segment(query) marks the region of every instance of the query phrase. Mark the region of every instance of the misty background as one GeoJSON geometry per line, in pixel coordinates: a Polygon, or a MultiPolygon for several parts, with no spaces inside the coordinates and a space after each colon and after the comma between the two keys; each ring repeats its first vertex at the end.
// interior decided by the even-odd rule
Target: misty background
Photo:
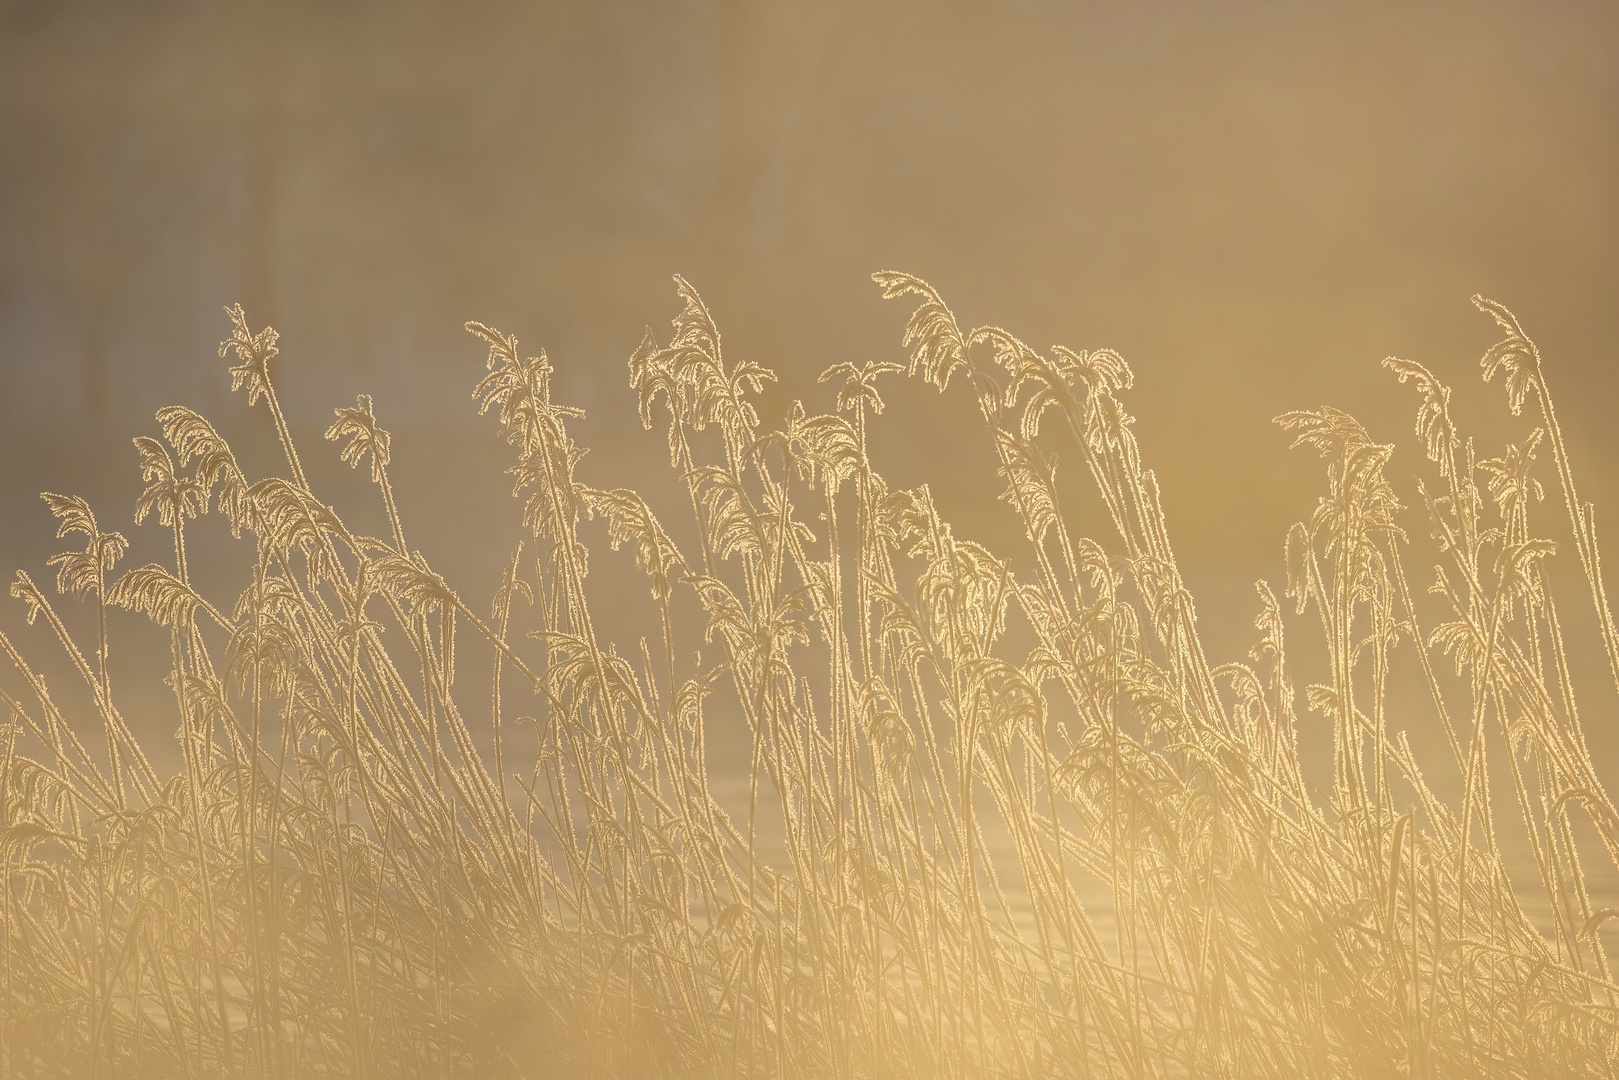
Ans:
{"type": "MultiPolygon", "coordinates": [[[[730,351],[779,371],[759,410],[773,424],[798,397],[823,412],[832,398],[815,376],[834,362],[898,359],[906,308],[882,302],[868,274],[898,268],[931,280],[966,324],[998,323],[1039,347],[1117,348],[1135,369],[1127,396],[1215,662],[1241,657],[1253,639],[1254,578],[1282,584],[1282,537],[1325,489],[1321,466],[1270,422],[1281,411],[1333,404],[1398,446],[1390,472],[1409,507],[1423,456],[1410,431],[1417,399],[1378,366],[1389,353],[1420,361],[1456,388],[1452,412],[1488,458],[1533,427],[1478,379],[1478,357],[1500,334],[1467,300],[1477,291],[1511,306],[1541,349],[1582,490],[1609,522],[1619,515],[1619,426],[1614,423],[1619,333],[1619,8],[1611,4],[1158,5],[704,2],[542,4],[88,3],[0,2],[0,569],[51,578],[44,561],[61,546],[39,490],[81,495],[136,544],[124,566],[168,557],[168,533],[129,521],[141,484],[130,442],[170,402],[199,409],[230,439],[252,477],[280,467],[268,418],[234,394],[218,351],[230,302],[283,335],[274,375],[319,498],[380,523],[374,490],[319,438],[336,408],[367,392],[395,441],[391,474],[410,544],[481,608],[522,530],[502,471],[512,458],[469,397],[486,351],[461,325],[478,318],[549,352],[558,400],[584,408],[582,478],[600,488],[666,482],[663,434],[641,430],[625,363],[649,323],[666,340],[677,271],[703,292],[730,351]]],[[[970,395],[890,380],[874,463],[896,485],[931,484],[958,533],[1009,551],[1021,543],[970,395]]],[[[117,644],[141,618],[115,612],[114,682],[128,688],[167,656],[117,644]]],[[[6,600],[0,626],[36,655],[54,646],[6,600]]],[[[1613,701],[1595,698],[1585,715],[1594,746],[1614,746],[1613,701]]],[[[197,576],[207,583],[222,525],[198,524],[197,576]]],[[[1561,497],[1550,471],[1541,527],[1566,536],[1561,497]]],[[[1612,684],[1599,657],[1586,659],[1597,696],[1612,684]]],[[[1320,650],[1303,618],[1295,651],[1320,650]]]]}

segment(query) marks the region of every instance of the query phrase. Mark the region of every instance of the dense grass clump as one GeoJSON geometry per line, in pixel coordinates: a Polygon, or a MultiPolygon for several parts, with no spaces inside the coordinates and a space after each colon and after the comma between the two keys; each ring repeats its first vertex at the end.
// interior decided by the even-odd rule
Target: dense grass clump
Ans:
{"type": "Polygon", "coordinates": [[[1619,645],[1603,590],[1591,510],[1579,500],[1537,351],[1506,308],[1475,298],[1506,334],[1482,364],[1540,424],[1500,458],[1480,461],[1451,421],[1448,389],[1417,363],[1386,361],[1420,396],[1416,430],[1429,463],[1418,510],[1403,508],[1384,472],[1393,453],[1342,411],[1290,412],[1278,423],[1326,462],[1326,494],[1287,538],[1287,600],[1320,618],[1329,681],[1299,690],[1289,674],[1281,600],[1258,584],[1258,641],[1245,661],[1210,664],[1122,395],[1132,374],[1116,352],[1036,351],[997,326],[964,331],[931,286],[905,274],[877,274],[884,296],[916,304],[903,334],[909,361],[829,368],[834,408],[763,426],[753,403],[769,370],[725,357],[709,311],[685,281],[668,345],[648,334],[628,364],[644,424],[666,426],[671,467],[649,490],[692,520],[666,529],[637,490],[589,487],[546,361],[477,322],[489,363],[475,396],[511,445],[526,537],[490,607],[472,607],[410,546],[388,482],[389,440],[363,396],[327,432],[349,464],[369,463],[390,535],[359,536],[309,488],[270,376],[278,338],[230,310],[233,385],[267,407],[286,457],[285,476],[251,479],[211,423],[184,407],[160,410],[161,437],[135,440],[146,484],[135,513],[173,532],[173,563],[115,572],[126,546],[79,498],[44,496],[76,548],[54,559],[60,591],[79,601],[144,611],[169,637],[183,771],[162,776],[132,734],[107,673],[106,618],[94,642],[75,642],[42,587],[20,572],[10,590],[58,638],[94,707],[68,716],[10,639],[0,738],[0,1074],[96,1076],[1609,1076],[1619,1062],[1615,986],[1582,868],[1619,856],[1619,818],[1587,751],[1536,509],[1539,460],[1552,458],[1601,646],[1619,679],[1619,645]],[[953,378],[975,396],[1030,548],[1018,564],[954,535],[927,491],[890,488],[867,459],[867,428],[883,410],[879,379],[910,374],[944,390],[953,378]],[[593,518],[646,575],[644,630],[615,642],[593,617],[586,563],[628,556],[589,551],[593,518]],[[235,599],[199,596],[188,575],[186,522],[209,511],[225,515],[251,584],[235,599]],[[1053,479],[1056,450],[1088,472],[1116,527],[1105,543],[1080,535],[1053,479]],[[706,755],[720,719],[750,733],[747,806],[721,806],[706,755]],[[1528,918],[1501,859],[1501,814],[1522,818],[1551,917],[1528,918]],[[1299,698],[1334,729],[1330,794],[1311,795],[1295,739],[1299,698]],[[1446,621],[1420,625],[1407,555],[1416,542],[1440,561],[1432,582],[1446,621]],[[1403,727],[1442,726],[1451,761],[1417,762],[1403,727]],[[1393,660],[1420,667],[1421,700],[1389,701],[1393,660]],[[1455,772],[1460,798],[1439,798],[1422,767],[1455,772]]]}

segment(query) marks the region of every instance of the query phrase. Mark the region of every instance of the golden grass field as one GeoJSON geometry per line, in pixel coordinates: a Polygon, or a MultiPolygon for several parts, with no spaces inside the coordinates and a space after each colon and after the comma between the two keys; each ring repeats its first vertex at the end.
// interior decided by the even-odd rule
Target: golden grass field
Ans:
{"type": "Polygon", "coordinates": [[[1132,371],[1114,351],[1035,350],[996,325],[966,329],[927,283],[886,271],[875,282],[910,314],[892,361],[829,367],[822,399],[765,424],[753,403],[770,370],[724,354],[708,308],[683,279],[669,340],[648,335],[628,362],[644,425],[667,430],[670,469],[631,489],[597,490],[568,427],[581,413],[551,398],[551,364],[495,328],[467,324],[489,352],[474,398],[511,447],[513,486],[525,530],[495,597],[465,598],[414,549],[389,485],[389,439],[366,397],[338,411],[324,445],[295,447],[273,381],[278,336],[229,311],[232,385],[270,413],[285,459],[282,476],[250,477],[208,419],[180,406],[158,412],[161,436],[134,439],[146,485],[134,518],[173,533],[172,562],[124,568],[125,539],[73,495],[45,494],[68,550],[11,585],[39,632],[26,643],[2,636],[0,760],[0,1076],[1601,1077],[1619,1069],[1619,992],[1604,951],[1601,891],[1619,856],[1619,816],[1587,749],[1571,653],[1600,655],[1619,684],[1619,640],[1604,592],[1593,512],[1578,496],[1540,353],[1504,306],[1473,298],[1502,336],[1481,363],[1528,434],[1496,455],[1468,439],[1449,412],[1450,389],[1420,364],[1388,359],[1388,394],[1414,411],[1416,439],[1398,457],[1343,411],[1288,412],[1277,423],[1325,468],[1318,506],[1286,536],[1286,585],[1257,584],[1252,650],[1229,663],[1207,657],[1151,472],[1124,408],[1132,371]],[[1029,546],[1015,557],[957,537],[927,488],[890,488],[866,455],[886,387],[908,377],[978,400],[984,432],[1029,546]],[[181,770],[166,776],[124,712],[107,668],[107,605],[144,612],[167,636],[181,770]],[[300,453],[368,467],[389,531],[361,536],[307,482],[300,453]],[[188,522],[222,513],[247,587],[239,596],[200,596],[188,577],[188,522]],[[719,729],[746,733],[746,793],[722,799],[709,755],[719,729]],[[1301,723],[1331,728],[1331,778],[1314,784],[1299,753],[1301,723]],[[639,609],[605,611],[593,577],[638,574],[639,609]],[[1112,523],[1105,535],[1083,535],[1070,484],[1090,486],[1112,523]],[[28,655],[62,650],[82,686],[49,688],[28,655]],[[1325,657],[1290,656],[1283,623],[1318,624],[1325,657]],[[1529,880],[1510,881],[1503,838],[1517,830],[1531,855],[1529,880]],[[57,611],[67,602],[93,606],[95,634],[76,640],[57,611]]]}

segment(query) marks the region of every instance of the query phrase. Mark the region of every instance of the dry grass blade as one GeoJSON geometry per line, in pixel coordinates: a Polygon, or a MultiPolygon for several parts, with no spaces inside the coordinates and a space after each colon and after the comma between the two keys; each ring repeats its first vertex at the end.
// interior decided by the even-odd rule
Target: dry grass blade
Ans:
{"type": "Polygon", "coordinates": [[[406,538],[390,485],[391,439],[363,394],[325,432],[342,463],[368,462],[390,522],[392,544],[356,535],[309,487],[276,396],[277,335],[229,308],[232,385],[269,406],[290,475],[249,478],[212,424],[181,406],[157,414],[165,441],[140,436],[137,524],[155,516],[174,557],[109,578],[128,545],[76,497],[45,494],[59,534],[84,543],[51,559],[60,593],[145,613],[167,638],[182,770],[160,778],[112,700],[105,617],[91,655],[26,572],[11,587],[92,690],[93,714],[56,696],[7,636],[0,643],[17,679],[0,680],[0,1075],[1029,1077],[1034,1076],[1611,1076],[1619,1065],[1619,997],[1602,938],[1618,910],[1591,886],[1598,860],[1619,861],[1619,816],[1591,760],[1547,566],[1559,546],[1538,531],[1541,455],[1553,458],[1609,657],[1619,666],[1590,509],[1579,503],[1537,350],[1505,307],[1474,298],[1508,335],[1484,356],[1485,379],[1504,372],[1513,414],[1534,390],[1543,422],[1500,456],[1478,462],[1450,413],[1451,391],[1423,366],[1390,357],[1384,365],[1417,390],[1416,441],[1437,475],[1404,497],[1389,474],[1396,450],[1330,406],[1278,418],[1326,467],[1325,495],[1285,538],[1288,614],[1260,581],[1257,642],[1245,658],[1210,666],[1153,476],[1122,404],[1133,374],[1112,350],[1040,352],[995,325],[963,331],[937,290],[912,275],[878,273],[882,296],[911,303],[897,361],[828,367],[825,413],[795,401],[778,425],[758,414],[768,368],[724,353],[713,312],[684,278],[667,347],[648,331],[628,364],[643,424],[668,424],[669,490],[587,484],[571,427],[583,413],[553,399],[551,361],[484,323],[466,324],[489,350],[473,395],[511,447],[523,530],[484,619],[406,538]],[[927,488],[893,489],[869,456],[868,428],[885,411],[877,377],[907,373],[943,391],[962,372],[1033,558],[959,539],[927,488]],[[211,601],[187,574],[187,521],[216,507],[251,541],[235,602],[211,601]],[[1400,725],[1433,708],[1445,730],[1462,798],[1440,798],[1400,725]],[[1075,453],[1096,485],[1116,535],[1090,537],[1059,495],[1055,461],[1075,453]],[[1326,682],[1298,687],[1285,643],[1288,620],[1314,612],[1324,634],[1326,682]],[[1333,732],[1331,791],[1319,798],[1299,743],[1299,694],[1333,732]],[[709,762],[718,721],[747,738],[746,785],[709,762]],[[1440,569],[1419,606],[1404,566],[1429,535],[1440,569]],[[1515,811],[1539,881],[1510,877],[1503,845],[1515,811]],[[590,566],[634,564],[650,587],[602,591],[590,566]],[[1406,702],[1393,671],[1411,661],[1427,696],[1406,702]],[[486,647],[495,657],[489,685],[456,668],[486,647]],[[667,525],[651,508],[684,504],[692,521],[667,525]]]}

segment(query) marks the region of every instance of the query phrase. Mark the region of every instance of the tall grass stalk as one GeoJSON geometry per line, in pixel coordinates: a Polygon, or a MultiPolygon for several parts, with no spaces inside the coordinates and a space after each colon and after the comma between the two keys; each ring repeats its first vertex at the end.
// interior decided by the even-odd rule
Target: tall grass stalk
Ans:
{"type": "Polygon", "coordinates": [[[10,592],[46,625],[89,694],[93,716],[60,706],[9,636],[0,743],[0,1075],[143,1076],[1610,1076],[1619,1064],[1619,1000],[1589,874],[1619,856],[1619,818],[1586,746],[1566,632],[1546,570],[1558,544],[1538,531],[1537,451],[1549,446],[1601,646],[1619,684],[1619,644],[1604,590],[1592,508],[1580,502],[1538,351],[1507,309],[1475,297],[1507,336],[1483,357],[1485,379],[1504,374],[1512,414],[1534,393],[1540,425],[1499,457],[1481,460],[1449,415],[1450,390],[1421,364],[1390,358],[1384,366],[1415,389],[1425,473],[1403,503],[1386,473],[1394,451],[1332,407],[1279,416],[1281,428],[1325,463],[1325,494],[1286,537],[1286,600],[1257,583],[1257,640],[1247,657],[1211,664],[1171,542],[1158,486],[1122,404],[1132,371],[1114,351],[1035,350],[999,326],[966,329],[927,282],[877,273],[883,296],[909,304],[901,361],[830,367],[830,412],[794,404],[779,424],[764,424],[756,406],[769,369],[725,355],[709,309],[684,279],[668,344],[649,333],[628,364],[643,424],[667,429],[671,472],[647,489],[593,487],[569,426],[583,414],[552,399],[550,362],[490,326],[467,324],[488,350],[474,398],[511,446],[524,535],[484,616],[408,545],[388,473],[391,440],[363,395],[326,432],[351,467],[368,459],[390,535],[361,536],[310,488],[271,376],[279,339],[229,308],[233,387],[267,406],[289,475],[252,479],[204,417],[170,406],[135,447],[146,484],[135,511],[170,530],[174,561],[114,573],[128,546],[78,498],[46,493],[50,513],[85,546],[53,558],[61,594],[96,603],[93,664],[32,578],[20,571],[10,592]],[[1028,549],[1013,558],[957,536],[926,488],[892,488],[875,469],[866,442],[890,388],[906,378],[974,398],[1028,549]],[[162,777],[115,704],[105,606],[142,611],[168,635],[183,771],[162,777]],[[186,521],[223,513],[252,573],[241,596],[211,601],[192,584],[186,521]],[[647,581],[641,634],[595,619],[592,564],[632,557],[647,581]],[[723,805],[708,754],[718,732],[747,731],[747,802],[723,805]],[[1329,681],[1298,688],[1288,662],[1286,624],[1314,612],[1329,681]],[[1058,453],[1080,462],[1112,521],[1093,538],[1056,481],[1058,453]],[[1549,917],[1531,919],[1502,858],[1509,830],[1522,828],[1549,917]],[[1317,790],[1300,755],[1300,697],[1332,732],[1332,773],[1317,790]],[[1407,729],[1443,731],[1441,760],[1418,762],[1407,729]],[[1437,558],[1428,603],[1417,605],[1411,558],[1437,558]],[[1402,666],[1427,688],[1417,701],[1390,692],[1402,666]],[[667,529],[650,503],[685,506],[691,521],[667,529]],[[463,656],[485,657],[488,683],[460,669],[463,656]],[[1444,798],[1427,777],[1452,774],[1461,794],[1444,798]]]}

